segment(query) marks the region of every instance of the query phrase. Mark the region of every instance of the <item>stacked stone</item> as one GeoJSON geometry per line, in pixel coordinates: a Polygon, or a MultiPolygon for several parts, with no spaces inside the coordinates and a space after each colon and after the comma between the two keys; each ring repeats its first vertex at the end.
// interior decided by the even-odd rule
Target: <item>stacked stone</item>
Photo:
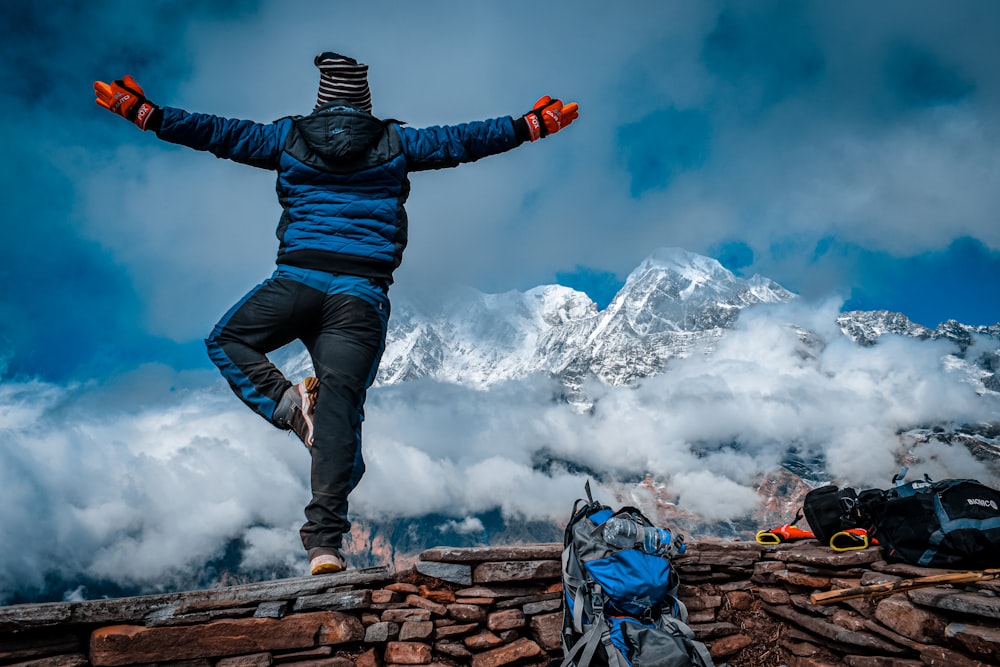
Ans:
{"type": "Polygon", "coordinates": [[[497,667],[510,664],[543,665],[559,655],[562,614],[560,544],[474,549],[436,549],[426,552],[413,570],[391,576],[384,567],[200,591],[117,599],[0,607],[0,664],[40,667],[125,667],[132,665],[175,667],[390,667],[397,665],[471,665],[475,667],[497,667]]]}
{"type": "Polygon", "coordinates": [[[838,553],[813,541],[765,549],[750,578],[761,609],[784,625],[778,643],[787,652],[786,661],[791,667],[824,667],[828,665],[848,665],[852,667],[916,667],[920,665],[943,665],[962,667],[1000,664],[1000,585],[993,581],[951,586],[920,588],[888,595],[870,596],[821,605],[811,602],[812,594],[909,579],[946,574],[949,570],[886,563],[879,548],[838,553]]]}
{"type": "Polygon", "coordinates": [[[751,580],[756,563],[760,560],[764,548],[754,543],[732,542],[706,543],[689,545],[686,553],[673,559],[680,578],[679,598],[688,611],[688,623],[694,632],[695,638],[706,643],[713,658],[718,661],[725,660],[735,665],[737,659],[743,659],[742,664],[778,665],[782,662],[776,655],[767,655],[772,643],[757,642],[772,624],[757,609],[756,597],[751,580]],[[753,655],[755,660],[746,661],[753,655]]]}
{"type": "Polygon", "coordinates": [[[516,663],[520,665],[546,665],[559,654],[562,617],[561,544],[463,549],[439,548],[425,551],[415,566],[415,571],[373,595],[373,612],[364,619],[367,624],[366,643],[378,645],[383,644],[385,665],[457,664],[475,667],[496,667],[516,663]]]}
{"type": "MultiPolygon", "coordinates": [[[[560,631],[562,622],[561,543],[504,547],[457,549],[443,547],[425,551],[411,570],[393,574],[380,567],[199,591],[115,599],[0,607],[0,667],[126,667],[132,665],[177,667],[394,667],[402,665],[543,666],[561,658],[560,631]]],[[[791,667],[891,667],[1000,665],[1000,583],[991,581],[929,588],[820,605],[811,602],[812,594],[949,572],[885,563],[878,548],[839,554],[810,541],[770,547],[741,542],[705,542],[689,545],[688,553],[673,560],[681,579],[679,596],[689,612],[690,625],[718,662],[738,667],[787,665],[791,667]]]]}

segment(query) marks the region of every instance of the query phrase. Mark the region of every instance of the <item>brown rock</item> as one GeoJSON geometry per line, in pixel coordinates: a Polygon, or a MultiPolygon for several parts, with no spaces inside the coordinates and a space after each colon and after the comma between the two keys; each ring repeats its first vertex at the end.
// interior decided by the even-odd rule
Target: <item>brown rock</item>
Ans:
{"type": "Polygon", "coordinates": [[[990,659],[995,662],[1000,661],[1000,629],[995,627],[991,628],[968,624],[952,623],[945,627],[945,636],[955,640],[971,653],[990,659]]]}
{"type": "Polygon", "coordinates": [[[691,544],[684,555],[675,558],[678,568],[687,568],[695,564],[727,568],[742,567],[749,567],[760,558],[763,547],[755,543],[734,543],[723,545],[691,544]]]}
{"type": "Polygon", "coordinates": [[[861,578],[831,577],[830,584],[832,589],[843,589],[854,588],[863,585],[861,578]]]}
{"type": "Polygon", "coordinates": [[[456,596],[452,591],[445,589],[432,589],[426,586],[419,586],[419,595],[424,598],[428,599],[441,604],[449,604],[456,601],[456,596]]]}
{"type": "Polygon", "coordinates": [[[471,657],[472,653],[463,644],[455,642],[443,641],[434,643],[434,650],[445,655],[460,659],[471,657]]]}
{"type": "Polygon", "coordinates": [[[782,605],[786,605],[790,603],[790,595],[786,590],[778,588],[759,588],[757,591],[758,597],[763,601],[769,604],[782,605]]]}
{"type": "Polygon", "coordinates": [[[430,621],[412,621],[401,624],[399,635],[399,641],[422,640],[430,638],[434,631],[434,624],[430,621]]]}
{"type": "Polygon", "coordinates": [[[710,655],[714,658],[719,658],[732,655],[745,648],[753,642],[752,638],[743,634],[733,634],[722,638],[715,641],[708,647],[710,655]]]}
{"type": "Polygon", "coordinates": [[[216,664],[216,667],[270,667],[273,663],[273,656],[269,653],[257,653],[255,654],[224,658],[220,659],[216,664]]]}
{"type": "Polygon", "coordinates": [[[775,561],[764,561],[758,562],[754,565],[754,571],[751,580],[756,583],[769,584],[774,583],[776,574],[786,571],[786,567],[784,563],[775,561]]]}
{"type": "Polygon", "coordinates": [[[939,643],[944,636],[945,621],[933,613],[914,606],[904,595],[892,595],[881,600],[876,607],[875,616],[877,620],[885,626],[903,636],[925,644],[939,643]]]}
{"type": "Polygon", "coordinates": [[[509,630],[498,632],[498,635],[503,642],[507,643],[511,642],[521,636],[520,630],[513,629],[509,630]]]}
{"type": "Polygon", "coordinates": [[[841,661],[831,662],[831,660],[818,657],[805,657],[791,656],[788,662],[788,667],[840,667],[841,661]]]}
{"type": "Polygon", "coordinates": [[[397,622],[399,623],[413,621],[427,621],[431,620],[431,611],[424,609],[403,608],[401,609],[391,609],[383,611],[380,619],[385,622],[397,622]]]}
{"type": "Polygon", "coordinates": [[[783,639],[780,644],[793,655],[801,657],[808,657],[816,655],[821,651],[820,647],[808,642],[802,641],[794,641],[783,639]]]}
{"type": "Polygon", "coordinates": [[[488,606],[496,601],[492,598],[459,597],[458,597],[453,601],[458,604],[488,606]]]}
{"type": "Polygon", "coordinates": [[[395,591],[386,589],[372,591],[371,603],[382,604],[399,601],[399,594],[395,591]]]}
{"type": "Polygon", "coordinates": [[[953,572],[958,572],[964,570],[953,570],[942,568],[937,568],[923,567],[901,563],[895,563],[889,564],[884,561],[876,561],[870,564],[870,569],[879,572],[883,572],[899,576],[901,578],[917,578],[938,575],[953,572]]]}
{"type": "Polygon", "coordinates": [[[307,648],[320,644],[335,644],[362,640],[365,630],[357,618],[343,613],[330,611],[291,615],[282,619],[256,618],[222,620],[195,626],[173,626],[149,628],[123,625],[103,627],[93,632],[90,641],[91,662],[97,667],[237,655],[268,651],[307,648]]]}
{"type": "Polygon", "coordinates": [[[751,608],[753,600],[752,595],[746,591],[731,591],[724,594],[729,607],[736,610],[743,611],[749,610],[751,608]]]}
{"type": "Polygon", "coordinates": [[[419,587],[413,584],[401,582],[396,582],[386,586],[385,589],[405,594],[415,594],[419,593],[419,587]]]}
{"type": "Polygon", "coordinates": [[[846,610],[838,609],[830,616],[830,621],[835,624],[846,629],[859,632],[864,632],[867,628],[865,623],[865,619],[854,613],[846,610]]]}
{"type": "MultiPolygon", "coordinates": [[[[293,662],[294,667],[356,667],[356,662],[348,657],[340,656],[331,656],[333,657],[322,658],[311,660],[293,662]]],[[[173,663],[168,667],[190,667],[176,663],[173,663]]]]}
{"type": "Polygon", "coordinates": [[[860,551],[836,552],[817,543],[813,544],[805,543],[786,550],[769,551],[764,554],[764,558],[788,562],[838,569],[847,569],[855,566],[869,564],[881,559],[881,549],[877,547],[867,549],[860,551]]]}
{"type": "MultiPolygon", "coordinates": [[[[90,663],[83,654],[73,653],[40,658],[24,662],[16,663],[16,667],[88,667],[90,663]]],[[[205,660],[205,667],[209,667],[209,663],[205,660]]]]}
{"type": "Polygon", "coordinates": [[[473,622],[478,623],[484,621],[486,617],[486,612],[481,606],[471,605],[452,604],[447,606],[447,612],[450,617],[460,622],[473,622]]]}
{"type": "Polygon", "coordinates": [[[826,577],[815,576],[798,572],[787,571],[789,572],[776,574],[775,579],[780,582],[792,585],[805,587],[815,589],[825,589],[830,587],[830,578],[826,577]]]}
{"type": "Polygon", "coordinates": [[[693,611],[709,609],[715,609],[721,606],[722,599],[721,596],[705,595],[697,597],[681,599],[688,611],[693,611]]]}
{"type": "Polygon", "coordinates": [[[719,591],[725,593],[725,592],[740,591],[749,591],[753,588],[753,584],[747,579],[740,579],[742,580],[733,581],[718,585],[719,591]]]}
{"type": "Polygon", "coordinates": [[[496,602],[495,609],[506,609],[520,607],[524,610],[528,605],[532,605],[544,603],[555,603],[561,606],[563,596],[559,593],[544,593],[540,594],[520,596],[496,602]]]}
{"type": "Polygon", "coordinates": [[[726,622],[715,622],[706,624],[691,624],[690,626],[694,632],[695,638],[701,641],[736,634],[738,630],[733,624],[726,622]]]}
{"type": "Polygon", "coordinates": [[[366,651],[354,659],[354,663],[355,667],[382,667],[382,660],[373,648],[366,651]]]}
{"type": "Polygon", "coordinates": [[[867,570],[861,577],[859,585],[865,586],[884,583],[893,583],[904,579],[902,577],[883,572],[867,570]]]}
{"type": "Polygon", "coordinates": [[[878,656],[849,656],[843,658],[849,667],[924,667],[922,661],[894,657],[878,656]]]}
{"type": "Polygon", "coordinates": [[[500,596],[497,591],[486,587],[473,587],[461,589],[455,592],[456,598],[462,597],[475,598],[488,598],[492,599],[500,596]]]}
{"type": "Polygon", "coordinates": [[[855,632],[784,606],[763,604],[761,608],[769,614],[790,622],[794,625],[818,636],[853,647],[863,648],[870,652],[878,652],[892,654],[902,653],[904,649],[872,636],[868,633],[855,632]]]}
{"type": "Polygon", "coordinates": [[[82,649],[80,639],[74,635],[69,634],[61,635],[52,630],[47,637],[32,639],[0,642],[0,663],[7,664],[13,662],[21,662],[33,658],[51,655],[57,653],[80,653],[82,649]]]}
{"type": "Polygon", "coordinates": [[[536,642],[544,649],[548,651],[554,651],[561,648],[561,635],[563,619],[563,615],[560,611],[555,613],[545,614],[532,617],[529,624],[533,636],[536,642]]]}
{"type": "Polygon", "coordinates": [[[972,593],[947,588],[931,587],[933,588],[918,589],[907,592],[907,596],[916,604],[980,617],[986,619],[993,623],[1000,618],[1000,600],[996,597],[987,597],[972,593]]]}
{"type": "Polygon", "coordinates": [[[485,562],[475,567],[473,571],[473,582],[478,583],[510,582],[549,578],[557,578],[561,576],[561,560],[538,560],[536,561],[515,561],[485,562]]]}
{"type": "Polygon", "coordinates": [[[487,620],[487,628],[492,631],[496,632],[523,627],[525,624],[524,614],[518,609],[510,609],[508,610],[494,612],[488,615],[487,620]]]}
{"type": "Polygon", "coordinates": [[[420,554],[420,559],[424,561],[433,561],[465,563],[507,561],[554,560],[561,559],[563,545],[559,543],[539,544],[508,546],[460,548],[446,547],[436,547],[425,551],[420,554]]]}
{"type": "Polygon", "coordinates": [[[543,651],[535,642],[526,638],[521,638],[509,644],[473,656],[470,667],[498,667],[540,655],[543,651]]]}
{"type": "Polygon", "coordinates": [[[928,667],[985,667],[981,662],[972,659],[956,651],[942,647],[934,646],[929,646],[920,651],[921,662],[928,667]]]}
{"type": "Polygon", "coordinates": [[[415,642],[391,642],[386,645],[385,654],[385,661],[389,663],[405,665],[424,664],[430,664],[432,655],[431,647],[427,644],[415,642]]]}
{"type": "Polygon", "coordinates": [[[274,654],[278,662],[296,662],[328,657],[332,655],[333,651],[332,646],[321,646],[315,648],[302,651],[282,652],[277,652],[274,654]]]}
{"type": "Polygon", "coordinates": [[[479,627],[478,623],[470,623],[466,624],[459,624],[437,627],[435,631],[435,639],[442,639],[464,635],[479,627]]]}
{"type": "Polygon", "coordinates": [[[487,630],[483,630],[478,633],[465,638],[462,643],[467,647],[473,650],[482,650],[494,647],[503,643],[503,640],[495,634],[487,630]]]}
{"type": "Polygon", "coordinates": [[[406,596],[405,601],[407,605],[417,608],[421,608],[430,611],[432,615],[443,616],[449,611],[446,606],[414,594],[406,596]]]}
{"type": "Polygon", "coordinates": [[[791,602],[794,607],[801,609],[815,615],[827,616],[831,616],[837,611],[837,607],[830,605],[815,605],[808,596],[799,594],[794,594],[790,596],[791,602]]]}
{"type": "Polygon", "coordinates": [[[562,608],[563,601],[561,597],[557,598],[526,603],[521,607],[524,614],[527,616],[559,610],[562,608]]]}

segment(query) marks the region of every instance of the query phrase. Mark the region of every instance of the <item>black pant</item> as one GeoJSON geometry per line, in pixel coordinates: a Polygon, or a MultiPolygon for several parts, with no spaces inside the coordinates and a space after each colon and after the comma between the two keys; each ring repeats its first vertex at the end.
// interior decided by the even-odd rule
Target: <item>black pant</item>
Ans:
{"type": "Polygon", "coordinates": [[[272,424],[274,410],[290,383],[265,355],[299,338],[310,353],[320,385],[315,408],[311,475],[312,499],[305,509],[306,520],[300,532],[304,548],[341,547],[342,536],[351,529],[347,516],[349,493],[355,488],[365,471],[361,447],[361,428],[366,391],[373,382],[384,347],[389,305],[383,288],[363,278],[281,267],[272,278],[259,285],[230,310],[205,341],[210,355],[239,398],[272,424]]]}

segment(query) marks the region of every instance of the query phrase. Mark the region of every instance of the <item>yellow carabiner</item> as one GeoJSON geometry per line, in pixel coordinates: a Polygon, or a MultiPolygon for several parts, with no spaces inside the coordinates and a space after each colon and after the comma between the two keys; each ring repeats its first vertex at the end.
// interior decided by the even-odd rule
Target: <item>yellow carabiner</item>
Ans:
{"type": "Polygon", "coordinates": [[[756,540],[759,544],[766,545],[773,545],[782,544],[782,537],[770,531],[761,530],[756,533],[756,540]]]}
{"type": "Polygon", "coordinates": [[[842,552],[867,549],[869,545],[869,539],[867,532],[859,533],[847,531],[843,531],[835,534],[831,537],[829,545],[831,549],[838,552],[842,552]]]}

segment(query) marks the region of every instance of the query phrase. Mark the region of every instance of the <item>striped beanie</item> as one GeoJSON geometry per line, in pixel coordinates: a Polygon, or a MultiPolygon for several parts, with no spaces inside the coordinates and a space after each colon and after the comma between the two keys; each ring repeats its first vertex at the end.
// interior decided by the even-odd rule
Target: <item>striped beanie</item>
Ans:
{"type": "Polygon", "coordinates": [[[368,66],[348,57],[332,52],[324,52],[316,56],[314,62],[320,71],[320,80],[316,108],[335,100],[343,100],[368,113],[372,112],[372,101],[367,79],[368,66]]]}

